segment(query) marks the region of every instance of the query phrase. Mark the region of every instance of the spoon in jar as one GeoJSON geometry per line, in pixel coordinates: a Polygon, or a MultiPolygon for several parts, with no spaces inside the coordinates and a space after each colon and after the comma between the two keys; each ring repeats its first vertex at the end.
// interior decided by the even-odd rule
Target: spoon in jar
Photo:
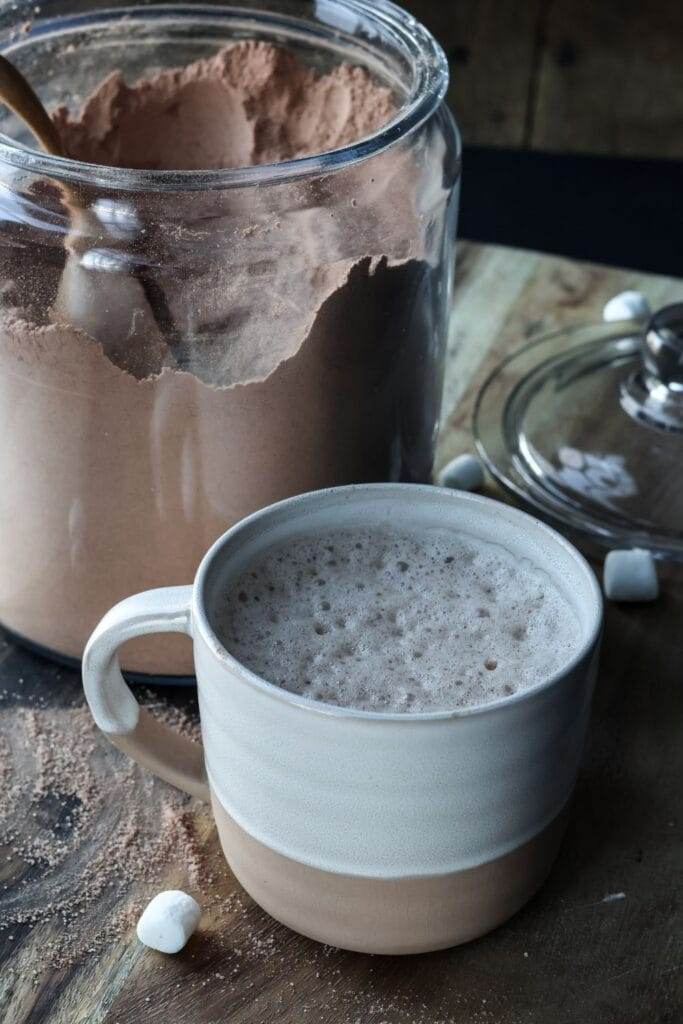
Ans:
{"type": "MultiPolygon", "coordinates": [[[[67,257],[51,314],[52,322],[68,324],[83,331],[101,345],[106,355],[119,366],[139,377],[147,376],[171,361],[168,347],[163,338],[142,284],[133,274],[130,261],[119,249],[97,247],[97,242],[106,240],[103,223],[92,210],[84,208],[71,186],[61,181],[60,186],[69,215],[71,228],[64,241],[67,257]]],[[[0,102],[10,108],[26,126],[44,150],[53,156],[66,156],[60,136],[51,118],[30,84],[12,63],[0,54],[0,102]]]]}

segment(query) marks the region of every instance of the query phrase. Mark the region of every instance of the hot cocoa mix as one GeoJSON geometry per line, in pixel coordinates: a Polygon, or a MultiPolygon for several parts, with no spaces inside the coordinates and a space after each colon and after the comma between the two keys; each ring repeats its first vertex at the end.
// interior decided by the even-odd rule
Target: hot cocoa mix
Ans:
{"type": "MultiPolygon", "coordinates": [[[[440,397],[443,276],[438,250],[426,252],[424,223],[442,214],[449,195],[438,167],[399,144],[332,174],[260,188],[151,190],[137,207],[124,192],[102,188],[86,201],[101,225],[98,238],[49,237],[32,243],[31,226],[8,225],[0,263],[0,466],[4,483],[0,498],[0,620],[17,633],[65,655],[78,657],[93,626],[112,604],[133,592],[191,581],[202,554],[217,536],[245,514],[293,493],[357,480],[428,480],[440,397]]],[[[88,162],[135,168],[172,169],[218,168],[279,161],[336,148],[378,129],[395,111],[393,95],[361,68],[342,65],[321,76],[275,45],[245,41],[184,69],[166,70],[129,87],[118,73],[106,77],[77,115],[61,108],[53,115],[69,155],[88,162]]],[[[166,637],[131,644],[123,665],[144,672],[184,674],[193,671],[187,638],[166,637]]],[[[37,203],[54,201],[55,187],[38,181],[33,188],[37,203]]]]}

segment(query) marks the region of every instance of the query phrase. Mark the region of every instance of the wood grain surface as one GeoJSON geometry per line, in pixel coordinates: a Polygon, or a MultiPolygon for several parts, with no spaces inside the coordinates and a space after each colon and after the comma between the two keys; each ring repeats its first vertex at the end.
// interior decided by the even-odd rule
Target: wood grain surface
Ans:
{"type": "Polygon", "coordinates": [[[611,155],[683,157],[683,4],[666,0],[625,0],[597,3],[592,0],[552,0],[548,7],[538,71],[538,81],[530,142],[535,149],[611,155]]]}
{"type": "Polygon", "coordinates": [[[510,146],[560,152],[683,158],[683,5],[676,0],[493,0],[405,0],[405,5],[432,30],[448,54],[451,71],[449,101],[455,113],[466,145],[510,146]]]}
{"type": "MultiPolygon", "coordinates": [[[[140,879],[101,895],[89,911],[63,925],[58,915],[43,914],[37,923],[0,928],[0,1020],[13,1024],[457,1024],[675,1024],[682,1019],[680,887],[682,806],[681,797],[683,684],[683,569],[665,570],[661,600],[649,606],[608,606],[604,651],[588,746],[566,839],[551,877],[536,898],[505,926],[477,942],[437,954],[406,958],[360,956],[317,945],[276,924],[242,892],[222,860],[207,811],[188,801],[182,807],[196,854],[194,891],[206,909],[200,929],[180,955],[167,958],[139,945],[132,926],[102,943],[101,928],[134,899],[188,880],[181,853],[140,879]],[[81,951],[73,962],[55,968],[49,953],[60,936],[81,951]]],[[[683,282],[564,261],[527,252],[461,244],[439,462],[470,446],[469,421],[473,392],[485,371],[500,354],[556,325],[599,318],[602,304],[613,293],[629,286],[642,289],[654,305],[683,297],[683,282]]],[[[77,675],[4,641],[0,651],[0,732],[18,740],[29,712],[36,707],[67,722],[66,750],[80,738],[68,735],[68,721],[77,722],[82,699],[77,675]]],[[[17,899],[41,899],[44,872],[40,865],[26,865],[10,843],[0,849],[0,916],[17,899]]],[[[124,798],[113,773],[124,768],[120,755],[100,740],[92,748],[113,815],[124,798]]],[[[125,793],[137,793],[141,813],[154,814],[169,790],[135,770],[125,793]]],[[[192,693],[157,691],[145,699],[193,709],[192,693]]],[[[44,827],[60,828],[59,810],[41,795],[44,827]]],[[[6,786],[12,766],[0,761],[0,778],[6,786]]],[[[81,865],[71,865],[75,901],[81,865]]]]}
{"type": "Polygon", "coordinates": [[[448,101],[455,114],[466,144],[518,147],[525,143],[525,130],[534,68],[538,66],[537,31],[544,0],[461,0],[410,0],[404,5],[422,20],[443,46],[449,60],[451,76],[448,101]]]}

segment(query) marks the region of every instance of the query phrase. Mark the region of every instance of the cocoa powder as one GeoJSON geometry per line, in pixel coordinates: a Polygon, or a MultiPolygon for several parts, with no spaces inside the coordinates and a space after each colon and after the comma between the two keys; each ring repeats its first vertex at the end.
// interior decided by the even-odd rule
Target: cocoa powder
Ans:
{"type": "MultiPolygon", "coordinates": [[[[102,237],[66,255],[59,236],[19,232],[0,251],[0,471],[12,485],[0,491],[0,620],[14,632],[60,654],[79,658],[91,629],[110,606],[133,592],[191,582],[202,554],[227,527],[255,509],[295,493],[338,484],[387,479],[428,480],[441,383],[438,309],[443,282],[437,254],[426,251],[422,225],[440,214],[447,199],[438,160],[416,159],[409,147],[398,146],[332,174],[270,187],[147,193],[140,209],[121,199],[119,192],[93,202],[102,220],[102,237]],[[62,291],[76,272],[80,299],[97,312],[97,337],[82,328],[88,317],[66,316],[62,291]],[[153,293],[119,264],[135,245],[153,269],[153,293]]],[[[165,70],[130,86],[116,73],[96,88],[78,115],[59,108],[54,118],[72,157],[130,167],[209,167],[287,159],[336,146],[376,129],[395,109],[393,96],[363,69],[342,65],[321,76],[278,46],[246,41],[184,69],[165,70]]],[[[123,654],[123,665],[142,673],[191,674],[191,644],[184,636],[134,640],[123,654]]]]}
{"type": "MultiPolygon", "coordinates": [[[[45,954],[53,967],[64,966],[100,949],[127,930],[144,900],[174,863],[185,885],[198,892],[211,883],[211,874],[202,870],[200,844],[194,832],[198,807],[192,800],[155,779],[121,757],[97,731],[86,707],[48,708],[28,707],[0,713],[0,761],[4,778],[0,806],[0,845],[10,852],[4,856],[25,868],[22,882],[0,892],[0,929],[59,921],[62,935],[52,937],[45,954]]],[[[176,709],[148,705],[167,725],[196,739],[199,723],[191,716],[176,709]]]]}
{"type": "Polygon", "coordinates": [[[299,62],[289,50],[263,41],[247,40],[225,47],[212,57],[200,60],[184,68],[167,69],[129,86],[120,72],[112,72],[93,92],[76,118],[61,106],[53,115],[68,154],[73,158],[111,166],[150,169],[204,169],[227,168],[283,161],[334,149],[369,135],[391,118],[396,106],[390,90],[375,81],[364,68],[341,63],[323,75],[299,62]]]}

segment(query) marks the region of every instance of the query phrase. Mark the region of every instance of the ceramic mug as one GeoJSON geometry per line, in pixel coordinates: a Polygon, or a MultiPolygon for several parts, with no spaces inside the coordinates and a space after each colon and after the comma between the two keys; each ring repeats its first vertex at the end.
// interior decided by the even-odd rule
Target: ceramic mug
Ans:
{"type": "Polygon", "coordinates": [[[471,494],[408,484],[378,484],[334,488],[285,500],[245,518],[221,537],[204,557],[193,585],[150,591],[124,600],[104,617],[90,639],[83,660],[84,688],[95,722],[119,748],[163,778],[194,795],[210,800],[223,850],[233,872],[250,895],[275,918],[307,936],[348,949],[376,953],[415,953],[449,946],[478,937],[511,917],[533,894],[547,876],[558,849],[586,733],[601,635],[602,599],[593,571],[575,548],[553,530],[517,509],[471,494]],[[530,689],[484,705],[455,710],[413,713],[369,712],[312,701],[272,685],[239,664],[222,645],[214,629],[215,610],[232,581],[271,545],[303,534],[360,524],[447,527],[498,543],[544,570],[574,608],[582,627],[582,644],[563,669],[530,689]],[[117,648],[135,635],[181,630],[193,637],[203,748],[174,733],[140,708],[118,669],[117,648]]]}

